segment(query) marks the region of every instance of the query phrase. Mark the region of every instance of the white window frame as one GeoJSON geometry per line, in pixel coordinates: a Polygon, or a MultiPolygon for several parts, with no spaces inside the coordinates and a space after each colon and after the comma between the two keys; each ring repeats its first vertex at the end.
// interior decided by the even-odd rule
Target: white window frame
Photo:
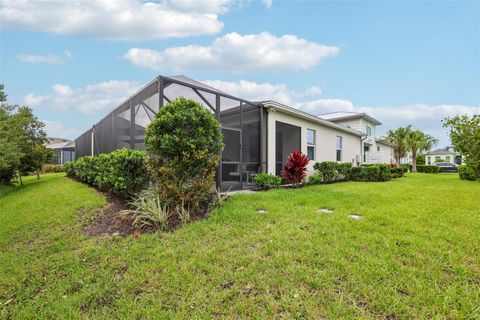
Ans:
{"type": "Polygon", "coordinates": [[[343,153],[343,137],[341,136],[336,136],[336,142],[335,155],[337,163],[342,161],[343,153]],[[340,157],[338,157],[338,151],[340,151],[340,157]],[[338,145],[337,141],[341,142],[338,144],[340,145],[338,149],[338,145]]]}
{"type": "Polygon", "coordinates": [[[308,154],[309,147],[313,149],[313,158],[310,158],[309,156],[309,160],[314,161],[315,161],[316,157],[315,150],[316,152],[316,130],[310,129],[307,128],[307,140],[306,138],[307,144],[307,156],[308,154]],[[312,132],[313,132],[313,143],[309,141],[309,133],[312,132]]]}

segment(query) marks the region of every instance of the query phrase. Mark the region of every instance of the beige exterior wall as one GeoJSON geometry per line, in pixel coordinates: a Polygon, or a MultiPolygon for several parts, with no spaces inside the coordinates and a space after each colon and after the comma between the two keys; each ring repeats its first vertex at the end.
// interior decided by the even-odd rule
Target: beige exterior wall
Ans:
{"type": "Polygon", "coordinates": [[[336,136],[341,136],[343,141],[342,152],[342,158],[341,162],[356,162],[357,157],[360,160],[361,150],[360,136],[345,131],[330,127],[305,119],[287,114],[279,110],[270,110],[268,114],[268,134],[267,143],[268,147],[267,151],[268,157],[268,172],[275,175],[275,167],[276,127],[275,125],[277,121],[297,126],[301,128],[301,152],[307,154],[307,129],[315,130],[315,160],[310,162],[308,166],[309,174],[314,172],[313,166],[316,162],[331,161],[336,161],[336,136]]]}
{"type": "Polygon", "coordinates": [[[379,146],[380,150],[381,151],[376,151],[379,153],[380,161],[381,163],[385,163],[389,164],[395,162],[394,153],[394,148],[390,145],[379,142],[376,142],[376,147],[378,148],[379,146]]]}
{"type": "Polygon", "coordinates": [[[337,121],[334,122],[359,131],[364,132],[364,129],[362,125],[362,119],[360,118],[356,118],[358,119],[349,119],[337,121]]]}

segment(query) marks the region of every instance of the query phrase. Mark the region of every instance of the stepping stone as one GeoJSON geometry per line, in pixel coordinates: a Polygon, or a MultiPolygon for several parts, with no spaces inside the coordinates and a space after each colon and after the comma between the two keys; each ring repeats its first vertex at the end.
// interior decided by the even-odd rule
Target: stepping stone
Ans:
{"type": "Polygon", "coordinates": [[[358,214],[351,214],[347,216],[352,219],[357,220],[363,219],[363,216],[362,216],[358,214]]]}
{"type": "Polygon", "coordinates": [[[268,213],[268,210],[264,209],[257,209],[256,212],[260,214],[264,214],[268,213]]]}
{"type": "Polygon", "coordinates": [[[334,212],[334,210],[327,208],[322,208],[318,210],[318,213],[325,214],[330,214],[334,212]]]}

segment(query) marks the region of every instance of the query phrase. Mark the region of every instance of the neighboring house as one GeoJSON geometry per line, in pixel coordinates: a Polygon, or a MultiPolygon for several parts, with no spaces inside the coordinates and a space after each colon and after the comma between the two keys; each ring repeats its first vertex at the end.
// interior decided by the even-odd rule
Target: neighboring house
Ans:
{"type": "Polygon", "coordinates": [[[362,132],[363,134],[361,147],[362,163],[394,163],[394,144],[386,141],[385,139],[376,137],[376,127],[382,123],[365,113],[349,112],[333,112],[320,115],[318,116],[324,119],[339,124],[343,125],[362,132]]]}
{"type": "Polygon", "coordinates": [[[425,155],[425,160],[427,165],[430,165],[435,163],[436,162],[446,162],[453,163],[459,165],[463,164],[462,163],[462,156],[451,147],[445,147],[447,148],[438,149],[431,151],[427,152],[425,155]]]}
{"type": "Polygon", "coordinates": [[[48,141],[46,144],[46,148],[53,150],[54,154],[50,164],[63,164],[69,161],[75,161],[75,142],[70,140],[61,138],[47,137],[48,141]]]}
{"type": "Polygon", "coordinates": [[[254,177],[260,172],[279,174],[290,153],[296,149],[308,155],[312,161],[309,165],[309,173],[313,172],[313,163],[325,161],[349,162],[355,165],[363,163],[393,163],[393,145],[381,139],[375,138],[375,127],[381,123],[365,114],[357,114],[349,119],[352,123],[337,118],[325,119],[299,110],[273,101],[254,102],[232,96],[226,93],[184,76],[163,77],[159,76],[138,92],[129,98],[94,126],[75,140],[75,148],[78,157],[110,152],[123,147],[139,150],[144,150],[144,131],[158,110],[165,104],[178,97],[183,97],[197,101],[211,111],[220,122],[224,138],[224,147],[217,173],[217,185],[221,190],[254,188],[254,177]]]}

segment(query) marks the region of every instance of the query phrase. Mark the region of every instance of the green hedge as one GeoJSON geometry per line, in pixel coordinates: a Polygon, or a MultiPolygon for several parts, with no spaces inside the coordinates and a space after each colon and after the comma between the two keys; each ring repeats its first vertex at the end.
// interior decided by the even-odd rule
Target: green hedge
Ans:
{"type": "Polygon", "coordinates": [[[478,179],[474,169],[470,166],[464,165],[462,165],[458,167],[458,171],[460,179],[465,180],[473,180],[471,181],[478,179]]]}
{"type": "Polygon", "coordinates": [[[326,161],[324,162],[318,162],[314,164],[314,168],[318,173],[316,176],[309,179],[309,183],[330,183],[332,182],[348,180],[348,176],[349,176],[352,165],[351,163],[339,163],[331,161],[326,161]]]}
{"type": "Polygon", "coordinates": [[[326,162],[319,162],[314,165],[315,173],[309,177],[309,184],[330,183],[340,181],[387,181],[394,177],[402,177],[404,172],[402,168],[390,168],[390,166],[386,164],[366,164],[352,168],[352,163],[340,163],[328,161],[326,162]]]}
{"type": "Polygon", "coordinates": [[[438,166],[432,165],[417,165],[417,172],[422,173],[439,173],[440,168],[438,166]]]}
{"type": "Polygon", "coordinates": [[[399,178],[403,176],[404,176],[405,172],[406,172],[404,168],[405,167],[392,167],[391,166],[390,171],[391,178],[399,178]]]}
{"type": "Polygon", "coordinates": [[[147,167],[144,159],[145,153],[140,151],[125,149],[121,149],[107,154],[102,154],[98,156],[90,156],[82,157],[73,162],[68,162],[64,165],[67,175],[74,177],[83,182],[99,188],[100,189],[123,197],[131,195],[139,191],[145,186],[149,179],[147,173],[147,167]]]}

